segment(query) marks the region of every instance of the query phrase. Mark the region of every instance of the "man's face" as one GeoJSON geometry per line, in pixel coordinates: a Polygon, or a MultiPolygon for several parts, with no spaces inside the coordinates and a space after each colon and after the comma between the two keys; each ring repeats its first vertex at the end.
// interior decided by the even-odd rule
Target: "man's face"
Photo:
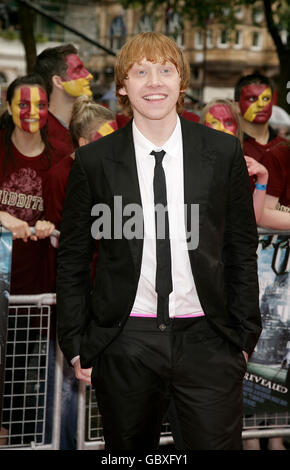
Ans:
{"type": "Polygon", "coordinates": [[[40,87],[36,85],[32,86],[25,86],[20,87],[15,90],[11,104],[11,111],[14,124],[19,128],[27,132],[32,133],[38,132],[46,123],[48,114],[48,105],[47,96],[44,90],[40,87]]]}
{"type": "Polygon", "coordinates": [[[62,84],[65,91],[70,95],[74,97],[78,97],[83,95],[90,96],[93,94],[90,88],[90,82],[93,78],[91,74],[85,69],[84,65],[80,59],[77,54],[71,54],[66,57],[67,69],[66,78],[62,80],[62,84]]]}
{"type": "Polygon", "coordinates": [[[237,123],[235,118],[229,106],[222,104],[217,104],[210,107],[206,115],[205,121],[205,125],[214,129],[219,130],[232,135],[236,135],[237,131],[237,123]]]}
{"type": "Polygon", "coordinates": [[[144,58],[139,63],[135,63],[128,72],[127,77],[125,80],[124,87],[119,90],[120,95],[124,96],[128,95],[133,112],[134,118],[138,117],[143,119],[156,120],[164,119],[165,117],[176,114],[176,104],[180,94],[180,77],[175,65],[170,62],[163,64],[158,62],[154,63],[149,61],[144,58]]]}
{"type": "Polygon", "coordinates": [[[242,116],[249,122],[260,123],[266,123],[270,119],[272,112],[272,107],[273,103],[272,98],[272,93],[271,88],[264,84],[258,84],[254,83],[245,86],[241,89],[240,102],[240,108],[242,116]]]}

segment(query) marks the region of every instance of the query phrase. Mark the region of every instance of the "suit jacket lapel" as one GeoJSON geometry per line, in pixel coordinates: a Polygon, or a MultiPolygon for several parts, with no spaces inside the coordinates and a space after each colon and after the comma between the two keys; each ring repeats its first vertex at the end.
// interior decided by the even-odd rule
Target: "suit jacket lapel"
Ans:
{"type": "MultiPolygon", "coordinates": [[[[127,125],[118,132],[112,154],[108,157],[104,159],[104,168],[107,179],[113,195],[122,196],[122,207],[129,204],[133,204],[142,209],[142,205],[137,169],[132,130],[132,120],[127,125]]],[[[140,238],[135,238],[128,240],[134,264],[138,275],[141,267],[142,252],[143,246],[143,236],[140,238]]],[[[143,212],[141,224],[143,225],[143,212]]],[[[132,217],[134,216],[134,212],[132,212],[132,217]]]]}
{"type": "Polygon", "coordinates": [[[203,139],[200,124],[189,122],[181,117],[181,121],[183,141],[184,175],[184,202],[186,206],[187,217],[186,222],[187,232],[192,233],[193,228],[195,221],[191,219],[191,204],[197,204],[199,208],[198,230],[200,235],[207,207],[210,186],[213,175],[213,171],[215,156],[213,152],[209,151],[206,144],[203,139]]]}

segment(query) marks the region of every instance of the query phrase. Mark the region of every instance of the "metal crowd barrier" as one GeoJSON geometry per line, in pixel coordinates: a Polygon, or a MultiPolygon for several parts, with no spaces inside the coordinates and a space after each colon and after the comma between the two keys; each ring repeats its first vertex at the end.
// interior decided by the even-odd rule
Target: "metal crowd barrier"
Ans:
{"type": "Polygon", "coordinates": [[[0,450],[15,449],[25,449],[54,450],[59,449],[60,433],[60,421],[62,373],[63,356],[58,346],[56,352],[57,358],[55,367],[54,380],[52,426],[51,441],[46,443],[48,383],[48,373],[50,340],[51,308],[55,303],[55,294],[39,294],[41,295],[9,296],[8,322],[4,387],[2,417],[2,429],[8,430],[6,436],[2,431],[0,450]]]}

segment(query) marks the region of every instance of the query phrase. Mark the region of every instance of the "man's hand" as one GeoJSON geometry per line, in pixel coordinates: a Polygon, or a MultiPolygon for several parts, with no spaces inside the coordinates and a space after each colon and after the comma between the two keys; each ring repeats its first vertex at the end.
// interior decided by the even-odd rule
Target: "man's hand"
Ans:
{"type": "Polygon", "coordinates": [[[75,370],[75,375],[77,379],[81,380],[90,385],[91,385],[91,376],[92,368],[84,369],[81,368],[81,365],[79,357],[74,363],[73,366],[75,370]]]}

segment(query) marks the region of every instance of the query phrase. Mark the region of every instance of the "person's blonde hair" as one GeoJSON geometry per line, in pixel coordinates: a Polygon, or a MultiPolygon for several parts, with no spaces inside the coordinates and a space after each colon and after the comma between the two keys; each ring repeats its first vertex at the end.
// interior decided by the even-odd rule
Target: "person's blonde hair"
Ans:
{"type": "MultiPolygon", "coordinates": [[[[125,43],[117,56],[115,67],[115,72],[116,94],[123,113],[132,118],[132,110],[128,96],[123,96],[119,94],[119,90],[124,87],[128,72],[134,64],[141,62],[144,58],[149,61],[155,63],[159,62],[162,63],[169,62],[174,64],[180,76],[180,90],[184,90],[189,86],[190,76],[190,69],[189,64],[182,51],[172,39],[160,33],[152,32],[145,32],[136,35],[125,43]]],[[[176,109],[179,114],[183,111],[184,92],[180,92],[176,109]]]]}
{"type": "Polygon", "coordinates": [[[75,100],[72,111],[72,115],[69,127],[70,133],[74,147],[79,148],[79,138],[83,137],[89,141],[91,141],[92,137],[96,130],[104,123],[115,119],[113,112],[109,109],[101,105],[94,102],[91,97],[85,96],[80,96],[75,100]]]}
{"type": "Polygon", "coordinates": [[[215,98],[210,101],[210,102],[206,104],[202,111],[200,118],[200,122],[201,124],[205,124],[206,118],[207,113],[208,113],[210,108],[215,105],[220,104],[224,105],[229,107],[237,123],[237,130],[236,137],[238,137],[242,145],[243,139],[243,135],[240,116],[236,110],[235,107],[234,103],[228,99],[222,98],[215,98]]]}

